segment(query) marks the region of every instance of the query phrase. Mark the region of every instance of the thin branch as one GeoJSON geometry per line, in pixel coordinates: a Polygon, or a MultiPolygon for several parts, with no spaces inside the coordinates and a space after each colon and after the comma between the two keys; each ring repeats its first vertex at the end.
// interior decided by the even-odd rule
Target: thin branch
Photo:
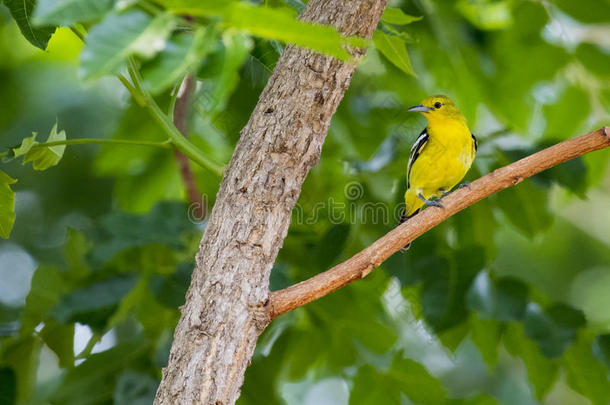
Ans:
{"type": "MultiPolygon", "coordinates": [[[[175,157],[180,168],[181,177],[186,190],[189,201],[195,208],[193,213],[197,219],[204,219],[207,212],[207,207],[205,202],[197,188],[195,178],[190,166],[188,157],[176,148],[175,153],[175,157]]],[[[187,126],[188,118],[189,105],[196,83],[193,75],[187,75],[178,91],[179,94],[175,100],[175,104],[172,116],[174,124],[184,137],[188,137],[188,130],[187,126]]]]}
{"type": "Polygon", "coordinates": [[[146,99],[146,107],[150,113],[169,137],[176,148],[191,159],[207,170],[220,177],[224,174],[224,167],[214,162],[210,159],[198,148],[182,135],[182,133],[176,128],[174,124],[158,105],[150,93],[146,91],[143,85],[141,76],[134,58],[130,57],[128,60],[128,70],[132,80],[134,89],[141,94],[146,99]]]}
{"type": "MultiPolygon", "coordinates": [[[[96,144],[107,144],[122,145],[137,146],[154,147],[166,149],[174,149],[170,141],[169,140],[161,142],[147,141],[139,141],[123,139],[107,139],[85,138],[78,139],[73,139],[40,143],[37,143],[31,146],[31,149],[64,145],[72,146],[73,145],[96,144]]],[[[2,158],[10,155],[11,152],[8,151],[0,153],[0,158],[2,158]]]]}
{"type": "Polygon", "coordinates": [[[282,290],[271,292],[266,306],[271,319],[318,299],[354,281],[363,278],[401,248],[451,216],[477,202],[499,191],[518,184],[524,179],[564,162],[590,152],[610,147],[610,127],[604,127],[596,131],[570,139],[533,154],[518,161],[498,169],[472,182],[469,188],[458,189],[443,199],[444,208],[438,209],[433,207],[425,210],[386,234],[371,245],[344,262],[318,275],[282,290]]]}
{"type": "Polygon", "coordinates": [[[77,139],[72,139],[60,141],[55,141],[42,143],[38,143],[32,146],[32,148],[49,147],[53,146],[66,145],[102,144],[115,144],[135,146],[139,146],[156,147],[166,149],[173,149],[173,147],[169,140],[160,142],[152,141],[140,141],[124,139],[107,139],[85,138],[81,138],[77,139]]]}

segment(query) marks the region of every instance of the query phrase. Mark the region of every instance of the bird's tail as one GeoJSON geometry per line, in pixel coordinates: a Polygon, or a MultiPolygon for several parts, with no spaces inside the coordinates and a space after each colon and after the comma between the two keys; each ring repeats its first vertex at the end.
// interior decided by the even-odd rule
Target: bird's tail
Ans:
{"type": "MultiPolygon", "coordinates": [[[[415,191],[411,189],[408,189],[405,194],[405,207],[403,211],[399,220],[398,225],[402,224],[410,218],[417,214],[424,203],[417,195],[415,191]]],[[[401,248],[401,252],[404,252],[410,248],[411,244],[410,243],[401,248]]]]}

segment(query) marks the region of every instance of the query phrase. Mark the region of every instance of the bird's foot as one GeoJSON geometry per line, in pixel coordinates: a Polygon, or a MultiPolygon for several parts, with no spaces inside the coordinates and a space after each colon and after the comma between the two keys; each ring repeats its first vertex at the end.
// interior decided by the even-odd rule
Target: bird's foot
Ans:
{"type": "Polygon", "coordinates": [[[411,243],[406,244],[408,245],[403,246],[400,250],[401,253],[406,253],[406,251],[410,248],[411,244],[411,243]]]}
{"type": "Polygon", "coordinates": [[[432,206],[442,208],[444,207],[442,203],[441,204],[440,199],[433,200],[429,200],[424,197],[421,192],[418,194],[418,198],[419,198],[423,201],[426,206],[432,206]]]}
{"type": "Polygon", "coordinates": [[[458,189],[467,188],[471,189],[470,188],[471,183],[467,181],[463,183],[458,186],[458,189]]]}
{"type": "Polygon", "coordinates": [[[440,198],[444,198],[446,196],[450,194],[450,191],[448,191],[444,189],[440,189],[441,193],[442,193],[440,198]]]}

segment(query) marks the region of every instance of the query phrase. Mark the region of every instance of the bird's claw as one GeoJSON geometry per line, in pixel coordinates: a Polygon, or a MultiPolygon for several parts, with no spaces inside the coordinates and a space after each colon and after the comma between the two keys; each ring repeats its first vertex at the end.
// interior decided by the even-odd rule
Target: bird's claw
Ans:
{"type": "Polygon", "coordinates": [[[467,188],[471,189],[470,188],[471,183],[469,182],[465,182],[461,184],[458,187],[458,189],[467,188]]]}
{"type": "Polygon", "coordinates": [[[439,199],[433,200],[429,200],[424,197],[423,196],[420,192],[418,195],[418,196],[424,203],[427,206],[433,206],[441,208],[445,207],[442,204],[439,199]]]}
{"type": "Polygon", "coordinates": [[[438,200],[429,200],[426,202],[424,203],[428,206],[432,206],[442,208],[445,206],[437,199],[438,200]]]}

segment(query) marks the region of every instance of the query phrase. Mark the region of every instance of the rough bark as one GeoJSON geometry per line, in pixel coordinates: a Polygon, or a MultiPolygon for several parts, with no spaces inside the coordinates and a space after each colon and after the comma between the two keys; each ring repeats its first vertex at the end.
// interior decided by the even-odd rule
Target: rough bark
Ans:
{"type": "Polygon", "coordinates": [[[517,185],[524,179],[571,159],[596,150],[610,147],[610,128],[605,127],[596,131],[559,143],[492,172],[471,183],[470,187],[457,190],[443,199],[443,209],[430,208],[424,211],[388,233],[363,250],[344,262],[307,280],[278,291],[272,292],[267,306],[271,319],[322,297],[354,281],[363,278],[401,248],[432,228],[458,212],[487,197],[506,188],[517,185]]]}
{"type": "MultiPolygon", "coordinates": [[[[270,272],[288,229],[292,209],[297,201],[303,181],[311,167],[317,163],[330,121],[349,84],[355,65],[289,45],[283,53],[241,136],[224,176],[197,258],[197,262],[180,320],[176,328],[168,365],[163,372],[163,377],[155,400],[155,404],[232,404],[238,398],[245,370],[250,361],[258,337],[270,320],[264,306],[269,296],[268,283],[270,272]]],[[[388,0],[311,0],[301,16],[303,20],[336,26],[344,35],[357,35],[370,38],[388,0]]]]}

